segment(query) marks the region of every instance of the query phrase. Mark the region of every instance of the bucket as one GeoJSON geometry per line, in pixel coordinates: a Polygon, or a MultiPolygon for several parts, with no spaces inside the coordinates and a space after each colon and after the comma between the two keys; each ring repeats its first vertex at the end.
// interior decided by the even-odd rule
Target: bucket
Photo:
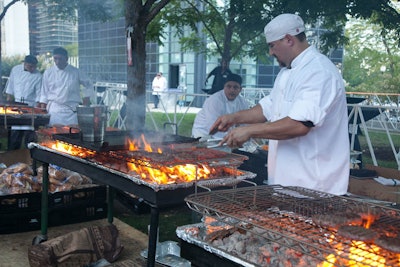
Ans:
{"type": "Polygon", "coordinates": [[[106,129],[107,121],[107,106],[102,105],[98,105],[84,106],[81,105],[77,107],[77,111],[78,123],[82,137],[82,141],[91,142],[103,142],[106,129]]]}

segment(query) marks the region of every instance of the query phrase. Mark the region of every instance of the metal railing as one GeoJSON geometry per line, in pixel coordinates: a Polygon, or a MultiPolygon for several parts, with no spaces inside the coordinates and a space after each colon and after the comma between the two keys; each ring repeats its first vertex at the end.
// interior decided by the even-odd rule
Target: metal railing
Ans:
{"type": "MultiPolygon", "coordinates": [[[[366,93],[362,93],[350,92],[346,94],[351,97],[360,97],[364,100],[357,104],[348,104],[349,114],[349,129],[351,136],[351,149],[354,150],[354,143],[356,132],[354,129],[360,128],[365,136],[373,164],[377,166],[378,164],[375,154],[374,147],[369,136],[369,131],[381,131],[387,134],[388,141],[399,169],[400,169],[400,151],[396,148],[399,144],[394,144],[392,136],[396,134],[400,134],[400,112],[399,108],[400,94],[366,93]],[[371,117],[371,114],[376,116],[371,117]]],[[[174,134],[178,134],[180,126],[186,114],[191,113],[195,113],[201,109],[193,105],[202,101],[210,95],[202,94],[187,93],[183,90],[172,89],[160,95],[160,107],[156,110],[152,109],[152,91],[146,91],[146,111],[156,130],[166,130],[167,126],[174,134]],[[157,123],[153,116],[153,112],[164,112],[167,120],[161,124],[157,123]]],[[[107,105],[113,115],[108,125],[122,129],[126,129],[125,122],[125,116],[121,112],[126,99],[126,93],[127,89],[126,84],[108,83],[97,82],[95,86],[99,103],[107,105]]],[[[249,103],[251,107],[257,104],[260,99],[269,94],[271,89],[265,88],[244,88],[241,94],[249,103]]]]}

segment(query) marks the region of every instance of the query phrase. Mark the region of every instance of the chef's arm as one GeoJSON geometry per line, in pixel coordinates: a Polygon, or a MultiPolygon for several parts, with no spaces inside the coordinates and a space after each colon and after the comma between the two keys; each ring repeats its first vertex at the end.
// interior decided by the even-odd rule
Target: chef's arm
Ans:
{"type": "Polygon", "coordinates": [[[242,110],[232,114],[228,114],[220,116],[213,124],[210,129],[209,135],[214,135],[218,131],[225,132],[229,130],[232,126],[236,125],[245,124],[258,123],[262,123],[266,121],[266,119],[263,114],[262,109],[260,105],[256,105],[256,106],[250,109],[246,110],[242,110]]]}
{"type": "Polygon", "coordinates": [[[278,140],[282,140],[289,139],[306,135],[310,131],[313,126],[311,122],[303,122],[291,119],[290,117],[286,117],[276,121],[260,124],[254,124],[244,127],[251,127],[248,129],[251,133],[251,137],[256,138],[261,138],[278,140]]]}

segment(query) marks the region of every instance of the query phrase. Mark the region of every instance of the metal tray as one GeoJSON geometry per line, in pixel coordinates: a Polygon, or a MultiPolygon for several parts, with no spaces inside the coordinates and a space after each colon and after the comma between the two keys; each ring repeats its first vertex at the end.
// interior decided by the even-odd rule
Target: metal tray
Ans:
{"type": "MultiPolygon", "coordinates": [[[[171,241],[163,241],[165,242],[158,243],[156,249],[156,259],[155,257],[156,262],[162,264],[166,266],[177,267],[189,267],[191,266],[191,262],[185,259],[180,257],[180,248],[177,242],[171,241]]],[[[144,250],[142,251],[141,252],[141,256],[147,259],[148,250],[144,250]]]]}

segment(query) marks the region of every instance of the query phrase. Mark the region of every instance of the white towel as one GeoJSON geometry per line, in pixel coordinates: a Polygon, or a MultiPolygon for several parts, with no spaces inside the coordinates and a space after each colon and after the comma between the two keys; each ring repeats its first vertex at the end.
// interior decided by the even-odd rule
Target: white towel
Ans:
{"type": "Polygon", "coordinates": [[[396,179],[388,178],[386,178],[379,176],[376,178],[374,178],[374,180],[383,185],[392,186],[400,186],[400,180],[396,179]]]}

